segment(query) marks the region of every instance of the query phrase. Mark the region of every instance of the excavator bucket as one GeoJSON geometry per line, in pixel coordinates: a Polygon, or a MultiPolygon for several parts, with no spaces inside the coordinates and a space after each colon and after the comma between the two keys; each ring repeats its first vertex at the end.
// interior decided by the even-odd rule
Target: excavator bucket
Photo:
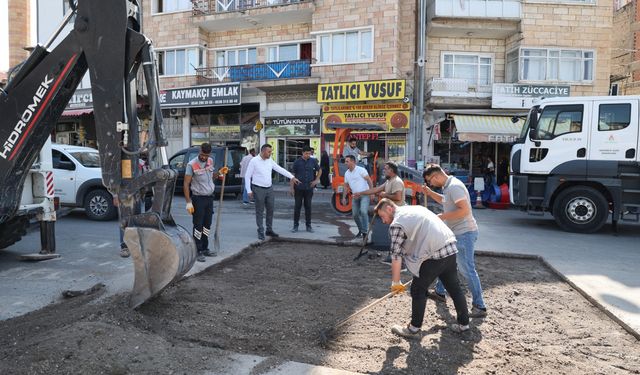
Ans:
{"type": "Polygon", "coordinates": [[[135,308],[161,291],[172,282],[178,280],[191,269],[195,262],[196,256],[196,247],[190,233],[181,226],[166,226],[163,230],[146,227],[129,227],[125,229],[124,240],[130,251],[133,260],[135,273],[134,287],[131,295],[130,306],[135,308]]]}

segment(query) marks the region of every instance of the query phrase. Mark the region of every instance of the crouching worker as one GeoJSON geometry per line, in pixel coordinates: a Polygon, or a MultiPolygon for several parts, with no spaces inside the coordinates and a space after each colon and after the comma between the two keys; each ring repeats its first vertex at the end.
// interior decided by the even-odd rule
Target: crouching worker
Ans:
{"type": "Polygon", "coordinates": [[[392,327],[392,333],[407,338],[421,338],[421,329],[424,318],[428,289],[430,285],[436,278],[440,278],[454,303],[457,315],[457,324],[451,324],[450,329],[458,333],[469,330],[469,314],[466,300],[458,280],[456,262],[457,249],[455,236],[445,223],[425,207],[421,206],[396,206],[391,200],[384,198],[375,206],[375,211],[384,223],[390,225],[389,232],[391,240],[392,272],[392,291],[399,293],[405,290],[400,278],[402,259],[413,276],[410,292],[412,299],[412,315],[411,322],[406,326],[396,325],[392,327]]]}

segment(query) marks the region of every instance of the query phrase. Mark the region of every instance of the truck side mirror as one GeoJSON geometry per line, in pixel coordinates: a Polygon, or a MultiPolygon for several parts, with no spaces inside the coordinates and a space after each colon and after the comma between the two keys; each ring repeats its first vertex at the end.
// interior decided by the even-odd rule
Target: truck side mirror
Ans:
{"type": "Polygon", "coordinates": [[[53,167],[59,169],[67,170],[72,171],[76,169],[75,165],[73,162],[69,161],[57,161],[59,162],[55,162],[53,167]]]}

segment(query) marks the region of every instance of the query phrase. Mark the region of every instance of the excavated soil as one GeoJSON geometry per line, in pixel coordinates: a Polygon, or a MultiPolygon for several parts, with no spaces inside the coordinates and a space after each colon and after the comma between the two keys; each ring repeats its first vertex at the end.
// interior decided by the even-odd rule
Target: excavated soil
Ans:
{"type": "Polygon", "coordinates": [[[511,373],[562,374],[589,374],[638,373],[640,369],[640,346],[637,341],[536,260],[477,256],[477,263],[489,310],[487,318],[471,320],[472,330],[463,334],[456,334],[447,329],[447,322],[453,322],[455,313],[450,301],[447,306],[429,301],[422,340],[408,341],[393,336],[390,331],[391,324],[407,322],[410,314],[410,296],[402,295],[386,300],[342,327],[323,346],[320,333],[367,304],[388,293],[389,267],[365,258],[353,263],[356,248],[294,243],[271,243],[246,251],[168,289],[159,297],[134,311],[127,309],[125,295],[98,301],[97,295],[82,295],[17,318],[0,322],[0,374],[138,374],[201,373],[208,369],[223,373],[229,364],[224,355],[228,351],[271,357],[262,370],[283,360],[291,360],[364,373],[398,374],[511,373]]]}

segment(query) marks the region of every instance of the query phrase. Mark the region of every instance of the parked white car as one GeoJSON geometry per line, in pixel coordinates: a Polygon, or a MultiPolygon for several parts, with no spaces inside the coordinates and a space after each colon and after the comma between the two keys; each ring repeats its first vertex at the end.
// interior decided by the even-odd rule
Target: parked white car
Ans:
{"type": "Polygon", "coordinates": [[[58,197],[62,206],[83,208],[90,220],[111,220],[117,216],[117,209],[113,203],[113,197],[102,184],[102,178],[99,155],[98,151],[93,148],[60,144],[52,144],[52,160],[54,172],[54,180],[55,196],[58,197]]]}

